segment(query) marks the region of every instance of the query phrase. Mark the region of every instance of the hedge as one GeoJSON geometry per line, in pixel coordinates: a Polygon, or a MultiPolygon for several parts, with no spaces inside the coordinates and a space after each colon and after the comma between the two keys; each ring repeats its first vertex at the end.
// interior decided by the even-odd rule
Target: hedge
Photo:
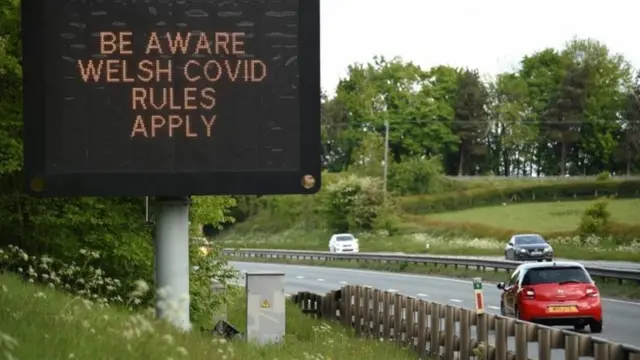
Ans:
{"type": "Polygon", "coordinates": [[[483,188],[449,192],[432,195],[423,195],[402,197],[398,199],[398,203],[404,212],[416,214],[434,213],[467,209],[476,207],[498,205],[503,203],[549,201],[560,199],[566,200],[570,199],[579,200],[592,199],[599,196],[615,196],[619,198],[631,198],[640,197],[640,180],[616,180],[598,181],[597,180],[580,182],[556,183],[521,184],[510,188],[483,188]]]}
{"type": "MultiPolygon", "coordinates": [[[[453,222],[434,220],[427,217],[415,215],[406,215],[405,219],[415,224],[428,228],[431,232],[459,236],[469,236],[483,238],[490,238],[504,240],[508,239],[515,234],[522,233],[538,233],[548,239],[563,237],[570,237],[579,235],[578,230],[558,231],[540,231],[536,229],[526,228],[501,228],[473,222],[453,222]]],[[[618,223],[613,223],[605,233],[614,238],[622,244],[637,241],[640,237],[640,226],[618,223]]]]}

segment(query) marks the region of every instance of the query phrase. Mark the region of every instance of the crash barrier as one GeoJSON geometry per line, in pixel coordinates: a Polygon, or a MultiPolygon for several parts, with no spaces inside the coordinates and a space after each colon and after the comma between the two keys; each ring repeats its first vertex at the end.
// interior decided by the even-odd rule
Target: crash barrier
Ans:
{"type": "Polygon", "coordinates": [[[555,349],[564,350],[564,359],[573,360],[589,357],[599,360],[640,360],[640,349],[627,345],[613,343],[603,339],[570,331],[535,324],[492,314],[478,314],[473,310],[437,303],[363,286],[350,285],[323,295],[306,292],[300,292],[291,298],[305,313],[323,319],[337,321],[353,329],[357,335],[362,337],[393,342],[402,347],[410,347],[422,359],[429,358],[449,360],[454,359],[466,360],[473,358],[486,360],[529,359],[550,360],[555,349]],[[508,350],[508,342],[511,337],[516,349],[508,350]],[[537,349],[530,351],[530,343],[537,343],[537,349]]]}
{"type": "MultiPolygon", "coordinates": [[[[398,263],[430,264],[436,266],[470,269],[474,268],[480,271],[512,271],[522,263],[513,261],[443,256],[395,254],[363,253],[335,253],[316,251],[279,250],[261,249],[224,249],[223,253],[228,256],[236,258],[259,258],[331,261],[339,260],[352,261],[398,263]]],[[[640,271],[637,270],[587,266],[585,267],[592,277],[608,280],[614,280],[621,284],[626,281],[634,282],[640,285],[640,271]]]]}

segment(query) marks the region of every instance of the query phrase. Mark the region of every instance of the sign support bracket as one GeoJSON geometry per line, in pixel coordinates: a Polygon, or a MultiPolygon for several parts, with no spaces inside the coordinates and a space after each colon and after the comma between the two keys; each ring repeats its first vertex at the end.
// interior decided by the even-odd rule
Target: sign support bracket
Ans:
{"type": "Polygon", "coordinates": [[[154,254],[156,293],[156,314],[157,318],[166,320],[185,331],[190,331],[192,326],[190,321],[189,278],[191,268],[189,264],[189,217],[190,197],[160,197],[156,199],[156,216],[154,240],[154,254]]]}

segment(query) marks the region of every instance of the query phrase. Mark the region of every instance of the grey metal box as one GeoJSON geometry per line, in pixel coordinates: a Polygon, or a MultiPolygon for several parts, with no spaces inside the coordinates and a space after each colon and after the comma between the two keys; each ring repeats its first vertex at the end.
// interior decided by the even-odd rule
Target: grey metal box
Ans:
{"type": "Polygon", "coordinates": [[[285,283],[284,273],[246,273],[247,315],[246,337],[248,341],[252,341],[262,344],[279,342],[283,340],[285,332],[286,315],[285,310],[285,294],[284,287],[285,283]]]}

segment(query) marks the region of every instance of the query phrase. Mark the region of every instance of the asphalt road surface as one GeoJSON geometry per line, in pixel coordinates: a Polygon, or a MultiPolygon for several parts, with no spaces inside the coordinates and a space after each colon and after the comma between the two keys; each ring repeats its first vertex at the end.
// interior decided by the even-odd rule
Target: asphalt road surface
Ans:
{"type": "MultiPolygon", "coordinates": [[[[594,267],[598,267],[614,269],[633,270],[640,270],[640,263],[636,262],[620,261],[589,260],[580,260],[560,258],[556,258],[556,260],[561,261],[571,261],[578,262],[588,267],[592,266],[594,267]]],[[[444,255],[439,255],[433,254],[436,256],[440,256],[453,258],[470,259],[501,260],[505,260],[503,256],[466,256],[444,255]]],[[[410,254],[399,252],[383,252],[377,254],[390,254],[413,255],[421,255],[423,254],[410,254]]],[[[427,253],[423,255],[429,255],[431,255],[427,253]]]]}
{"type": "MultiPolygon", "coordinates": [[[[291,295],[301,291],[308,291],[321,294],[338,289],[346,284],[365,285],[388,291],[396,292],[430,301],[470,308],[474,308],[473,290],[471,282],[466,280],[427,276],[335,268],[248,262],[231,262],[240,272],[259,272],[264,271],[275,272],[284,272],[286,281],[286,292],[291,295]]],[[[637,333],[640,319],[640,303],[604,298],[603,302],[604,310],[604,331],[596,336],[612,341],[636,346],[640,346],[640,337],[637,333]]],[[[486,284],[484,289],[487,312],[499,314],[500,291],[491,284],[486,284]]],[[[529,343],[529,356],[536,356],[538,351],[536,343],[529,343]]],[[[553,350],[553,359],[564,359],[564,350],[553,350]]],[[[513,338],[509,338],[509,350],[515,350],[515,344],[513,338]]],[[[490,335],[489,343],[493,344],[494,340],[490,335]]],[[[471,333],[475,334],[474,328],[471,333]]]]}

